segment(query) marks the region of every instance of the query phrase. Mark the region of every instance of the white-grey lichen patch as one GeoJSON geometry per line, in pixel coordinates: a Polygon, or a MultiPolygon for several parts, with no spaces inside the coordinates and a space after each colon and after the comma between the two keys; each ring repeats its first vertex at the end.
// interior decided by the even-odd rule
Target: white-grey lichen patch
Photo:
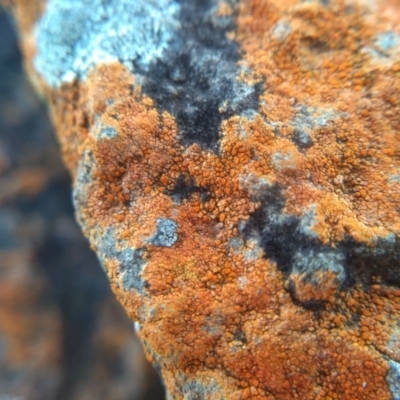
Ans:
{"type": "Polygon", "coordinates": [[[95,164],[95,158],[91,150],[86,149],[83,154],[78,163],[77,170],[77,177],[74,185],[73,192],[73,200],[74,206],[76,210],[76,215],[77,219],[81,226],[85,226],[85,221],[83,216],[80,211],[82,207],[86,204],[90,195],[90,187],[92,183],[92,178],[93,168],[95,164]]]}
{"type": "Polygon", "coordinates": [[[170,219],[160,219],[162,218],[156,220],[157,231],[151,240],[151,243],[156,246],[171,247],[178,239],[178,234],[177,232],[178,226],[176,222],[170,219]]]}
{"type": "Polygon", "coordinates": [[[144,267],[146,263],[142,256],[144,251],[130,248],[126,248],[117,253],[117,258],[119,263],[119,267],[120,277],[124,289],[128,291],[133,290],[142,291],[143,287],[143,281],[140,276],[144,267]]]}
{"type": "Polygon", "coordinates": [[[290,152],[279,152],[273,153],[271,157],[271,161],[274,167],[278,170],[291,169],[295,169],[296,165],[295,160],[293,156],[293,153],[289,151],[290,152]]]}
{"type": "Polygon", "coordinates": [[[371,43],[363,49],[363,52],[369,55],[371,59],[375,64],[386,65],[391,65],[400,55],[400,33],[395,31],[387,31],[375,35],[372,39],[371,43]]]}
{"type": "Polygon", "coordinates": [[[388,372],[386,379],[388,383],[391,393],[393,397],[393,400],[400,400],[400,363],[396,362],[397,361],[390,360],[389,363],[390,369],[388,372]]]}
{"type": "Polygon", "coordinates": [[[386,343],[386,354],[396,359],[400,359],[400,322],[399,322],[393,326],[391,330],[389,338],[386,343]]]}
{"type": "Polygon", "coordinates": [[[276,24],[272,31],[272,38],[277,40],[280,42],[282,42],[288,38],[292,32],[292,28],[289,21],[281,20],[276,23],[276,24]]]}
{"type": "MultiPolygon", "coordinates": [[[[248,238],[245,242],[241,237],[235,237],[229,242],[230,247],[234,253],[243,255],[248,261],[254,261],[260,259],[263,255],[263,251],[261,247],[260,248],[260,243],[259,238],[255,237],[248,238]]],[[[245,221],[239,221],[239,229],[245,225],[245,221]]]]}
{"type": "Polygon", "coordinates": [[[204,379],[192,380],[187,380],[184,378],[183,380],[185,381],[181,388],[185,399],[191,400],[202,399],[224,399],[220,395],[221,389],[218,383],[215,379],[210,379],[206,383],[204,379]]]}
{"type": "Polygon", "coordinates": [[[297,228],[297,231],[306,237],[313,239],[317,239],[318,238],[318,234],[317,233],[313,228],[316,223],[317,223],[316,214],[316,204],[311,204],[310,209],[306,211],[301,219],[297,228]]]}
{"type": "Polygon", "coordinates": [[[113,229],[110,228],[103,234],[97,236],[96,243],[98,250],[97,252],[102,263],[104,263],[108,260],[116,260],[118,263],[118,269],[122,286],[126,291],[135,290],[139,292],[143,292],[144,282],[141,275],[146,264],[146,262],[143,257],[144,249],[135,249],[125,245],[122,243],[117,243],[113,233],[113,229]]]}
{"type": "Polygon", "coordinates": [[[330,272],[339,287],[346,279],[346,273],[344,267],[344,256],[336,250],[319,250],[309,249],[304,251],[298,251],[293,258],[293,265],[291,274],[295,274],[304,275],[307,282],[316,285],[320,284],[317,272],[322,273],[330,272]]]}
{"type": "Polygon", "coordinates": [[[312,131],[317,128],[327,126],[331,121],[340,115],[329,109],[322,109],[315,107],[308,107],[304,105],[300,105],[292,123],[293,127],[293,141],[297,144],[300,149],[307,149],[313,145],[312,135],[312,131]]]}
{"type": "Polygon", "coordinates": [[[290,273],[286,282],[286,286],[295,298],[304,304],[314,301],[325,301],[332,291],[338,292],[341,288],[346,279],[346,274],[344,266],[345,259],[343,255],[335,250],[331,250],[318,248],[314,249],[300,250],[295,253],[292,260],[292,268],[290,273]],[[312,293],[311,296],[304,296],[304,291],[305,287],[307,293],[312,293]],[[315,289],[311,291],[308,289],[310,285],[315,289]]]}
{"type": "Polygon", "coordinates": [[[387,31],[389,32],[384,32],[376,35],[373,39],[375,49],[376,49],[381,52],[381,53],[386,54],[395,48],[400,45],[400,34],[394,31],[387,31]]]}
{"type": "Polygon", "coordinates": [[[37,54],[34,63],[35,67],[51,86],[58,86],[65,82],[70,82],[77,78],[84,78],[88,72],[95,64],[118,60],[132,68],[132,60],[142,68],[146,70],[150,64],[162,56],[163,52],[167,48],[179,25],[177,18],[180,6],[172,0],[48,0],[45,12],[42,18],[36,26],[37,54]]]}
{"type": "MultiPolygon", "coordinates": [[[[118,136],[118,131],[116,127],[111,125],[105,124],[102,120],[101,116],[99,114],[95,114],[94,122],[90,130],[90,135],[95,139],[99,141],[111,139],[117,136],[118,136]]],[[[111,101],[106,101],[111,105],[115,102],[111,101]]]]}
{"type": "Polygon", "coordinates": [[[397,171],[396,171],[388,176],[388,181],[389,185],[392,185],[400,183],[400,168],[398,168],[397,171]]]}
{"type": "Polygon", "coordinates": [[[103,126],[100,131],[99,136],[100,139],[110,139],[116,136],[117,136],[117,131],[115,127],[107,126],[103,126]]]}
{"type": "Polygon", "coordinates": [[[255,199],[261,198],[264,193],[272,186],[272,184],[267,175],[263,175],[259,177],[252,173],[240,175],[239,182],[241,190],[247,190],[251,196],[255,199]]]}

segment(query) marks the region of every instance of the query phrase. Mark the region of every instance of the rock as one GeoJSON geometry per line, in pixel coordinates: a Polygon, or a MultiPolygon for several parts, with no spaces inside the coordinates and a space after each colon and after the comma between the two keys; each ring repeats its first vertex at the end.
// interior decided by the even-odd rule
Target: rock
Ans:
{"type": "Polygon", "coordinates": [[[62,365],[60,361],[62,354],[62,320],[56,306],[50,302],[46,301],[46,293],[49,289],[43,276],[32,264],[30,252],[14,251],[5,252],[3,249],[0,253],[1,258],[0,269],[1,276],[0,285],[0,371],[0,398],[5,399],[11,398],[26,399],[51,399],[56,398],[57,388],[61,385],[62,377],[62,365]]]}
{"type": "Polygon", "coordinates": [[[86,0],[78,4],[63,0],[49,0],[35,23],[26,19],[25,1],[15,1],[14,9],[19,19],[29,71],[49,102],[66,161],[74,179],[74,199],[78,219],[109,276],[111,285],[130,316],[137,322],[149,356],[160,369],[171,398],[204,399],[388,399],[399,398],[400,329],[400,221],[400,135],[400,9],[396,2],[337,1],[256,0],[240,1],[110,1],[86,0]]]}
{"type": "Polygon", "coordinates": [[[24,76],[15,36],[3,9],[0,8],[0,274],[0,400],[82,400],[90,398],[105,400],[163,399],[163,393],[155,373],[147,362],[140,342],[134,332],[132,324],[112,294],[106,277],[74,219],[68,174],[63,165],[44,105],[40,102],[24,76]]]}

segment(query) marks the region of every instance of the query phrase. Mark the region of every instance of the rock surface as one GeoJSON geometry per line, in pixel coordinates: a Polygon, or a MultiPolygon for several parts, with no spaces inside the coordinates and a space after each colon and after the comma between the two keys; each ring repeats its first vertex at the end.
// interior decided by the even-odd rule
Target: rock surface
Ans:
{"type": "Polygon", "coordinates": [[[0,9],[0,400],[77,400],[92,399],[105,400],[164,399],[162,389],[155,379],[156,375],[146,361],[140,342],[134,334],[132,324],[112,294],[106,277],[74,220],[70,189],[70,180],[62,162],[43,102],[40,102],[24,76],[14,32],[4,11],[0,9]]]}
{"type": "Polygon", "coordinates": [[[400,399],[400,318],[400,5],[394,0],[369,1],[217,0],[108,1],[88,0],[77,2],[54,0],[30,2],[12,1],[18,19],[30,73],[49,101],[66,162],[74,178],[74,200],[80,224],[101,259],[115,292],[131,317],[136,320],[149,356],[160,369],[172,399],[400,399]],[[36,19],[27,9],[36,9],[36,19]]]}

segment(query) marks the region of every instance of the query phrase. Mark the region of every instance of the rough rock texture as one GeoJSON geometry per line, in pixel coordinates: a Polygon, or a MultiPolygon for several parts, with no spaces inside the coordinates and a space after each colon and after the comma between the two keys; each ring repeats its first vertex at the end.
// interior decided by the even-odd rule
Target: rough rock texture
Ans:
{"type": "Polygon", "coordinates": [[[112,294],[106,277],[74,220],[68,173],[63,167],[44,104],[40,102],[24,76],[14,32],[4,11],[0,8],[0,400],[118,400],[163,399],[162,391],[155,378],[155,374],[146,360],[139,341],[134,334],[132,324],[112,294]]]}
{"type": "Polygon", "coordinates": [[[399,399],[400,339],[400,5],[394,0],[301,1],[243,0],[84,1],[48,0],[28,3],[43,13],[35,21],[29,17],[25,0],[12,1],[19,20],[30,73],[49,101],[66,162],[74,178],[74,200],[81,226],[101,258],[115,292],[131,317],[137,321],[147,352],[162,373],[172,399],[399,399]]]}

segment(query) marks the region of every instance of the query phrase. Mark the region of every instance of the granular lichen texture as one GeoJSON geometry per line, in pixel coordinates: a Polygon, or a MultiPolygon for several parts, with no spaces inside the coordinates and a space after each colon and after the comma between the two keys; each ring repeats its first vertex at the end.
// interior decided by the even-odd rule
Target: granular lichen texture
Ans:
{"type": "Polygon", "coordinates": [[[30,2],[15,0],[13,6],[19,21],[28,70],[49,103],[66,162],[74,178],[74,199],[79,222],[104,265],[115,293],[139,328],[148,356],[160,369],[172,399],[400,399],[400,4],[394,0],[350,0],[302,1],[242,0],[82,1],[53,0],[30,2]],[[35,22],[27,14],[35,3],[40,11],[35,22]]]}

